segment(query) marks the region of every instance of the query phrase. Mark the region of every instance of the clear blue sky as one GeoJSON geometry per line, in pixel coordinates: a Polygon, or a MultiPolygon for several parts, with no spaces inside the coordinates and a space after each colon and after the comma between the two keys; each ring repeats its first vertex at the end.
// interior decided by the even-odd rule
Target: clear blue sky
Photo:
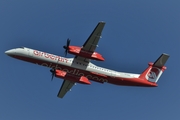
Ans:
{"type": "MultiPolygon", "coordinates": [[[[89,1],[79,0],[75,1],[43,0],[32,0],[28,1],[20,0],[0,0],[0,38],[1,42],[0,46],[1,56],[0,64],[1,68],[0,87],[0,120],[41,120],[47,120],[51,119],[56,120],[62,119],[69,120],[79,120],[83,119],[90,120],[108,120],[113,119],[132,120],[176,120],[180,118],[180,81],[179,77],[180,73],[180,17],[180,0],[174,0],[110,0],[109,2],[102,0],[93,0],[89,1]],[[71,45],[76,45],[80,46],[83,44],[99,21],[105,21],[106,23],[97,51],[101,53],[105,58],[105,62],[92,62],[98,65],[120,71],[140,73],[147,67],[147,63],[155,61],[162,53],[167,53],[171,55],[166,65],[168,69],[164,73],[158,82],[159,87],[155,88],[125,87],[108,84],[93,83],[89,86],[78,84],[62,99],[56,97],[63,80],[55,78],[51,83],[51,75],[48,68],[43,67],[11,58],[4,54],[4,51],[13,48],[24,46],[63,56],[64,52],[63,46],[66,42],[67,37],[71,39],[71,45]]],[[[67,56],[72,58],[72,55],[67,56]]]]}

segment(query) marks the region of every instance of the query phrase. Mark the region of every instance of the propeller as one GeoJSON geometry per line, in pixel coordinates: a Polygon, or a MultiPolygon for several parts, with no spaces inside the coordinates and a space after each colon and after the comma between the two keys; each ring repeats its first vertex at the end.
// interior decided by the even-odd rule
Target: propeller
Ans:
{"type": "Polygon", "coordinates": [[[49,71],[53,74],[50,75],[52,75],[51,80],[52,81],[55,75],[55,73],[56,69],[54,68],[53,70],[53,68],[49,71]]]}
{"type": "Polygon", "coordinates": [[[52,78],[51,76],[51,81],[52,81],[55,75],[58,64],[59,59],[58,59],[55,67],[50,70],[50,71],[52,74],[51,73],[52,78]]]}
{"type": "Polygon", "coordinates": [[[62,47],[65,49],[65,55],[66,57],[69,49],[70,41],[72,41],[68,38],[66,43],[67,44],[62,47]]]}

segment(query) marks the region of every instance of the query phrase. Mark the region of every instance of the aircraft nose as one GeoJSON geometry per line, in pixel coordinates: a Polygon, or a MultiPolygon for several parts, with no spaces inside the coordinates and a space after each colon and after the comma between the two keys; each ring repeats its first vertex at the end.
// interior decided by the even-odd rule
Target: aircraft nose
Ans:
{"type": "Polygon", "coordinates": [[[8,50],[4,52],[6,53],[4,54],[11,55],[15,52],[12,50],[8,50]]]}

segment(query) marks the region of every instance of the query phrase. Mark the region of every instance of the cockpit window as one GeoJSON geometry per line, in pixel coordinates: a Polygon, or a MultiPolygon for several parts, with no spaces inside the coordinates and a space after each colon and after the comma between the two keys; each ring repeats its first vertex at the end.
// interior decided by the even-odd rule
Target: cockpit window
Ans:
{"type": "Polygon", "coordinates": [[[23,47],[19,47],[23,49],[25,48],[23,47]]]}

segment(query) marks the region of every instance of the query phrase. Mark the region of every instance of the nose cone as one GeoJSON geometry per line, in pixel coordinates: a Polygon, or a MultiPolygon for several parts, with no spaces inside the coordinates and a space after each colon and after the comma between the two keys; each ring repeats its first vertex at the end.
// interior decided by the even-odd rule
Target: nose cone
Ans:
{"type": "Polygon", "coordinates": [[[8,50],[4,52],[6,53],[4,54],[6,54],[10,56],[14,54],[14,50],[8,50]]]}

